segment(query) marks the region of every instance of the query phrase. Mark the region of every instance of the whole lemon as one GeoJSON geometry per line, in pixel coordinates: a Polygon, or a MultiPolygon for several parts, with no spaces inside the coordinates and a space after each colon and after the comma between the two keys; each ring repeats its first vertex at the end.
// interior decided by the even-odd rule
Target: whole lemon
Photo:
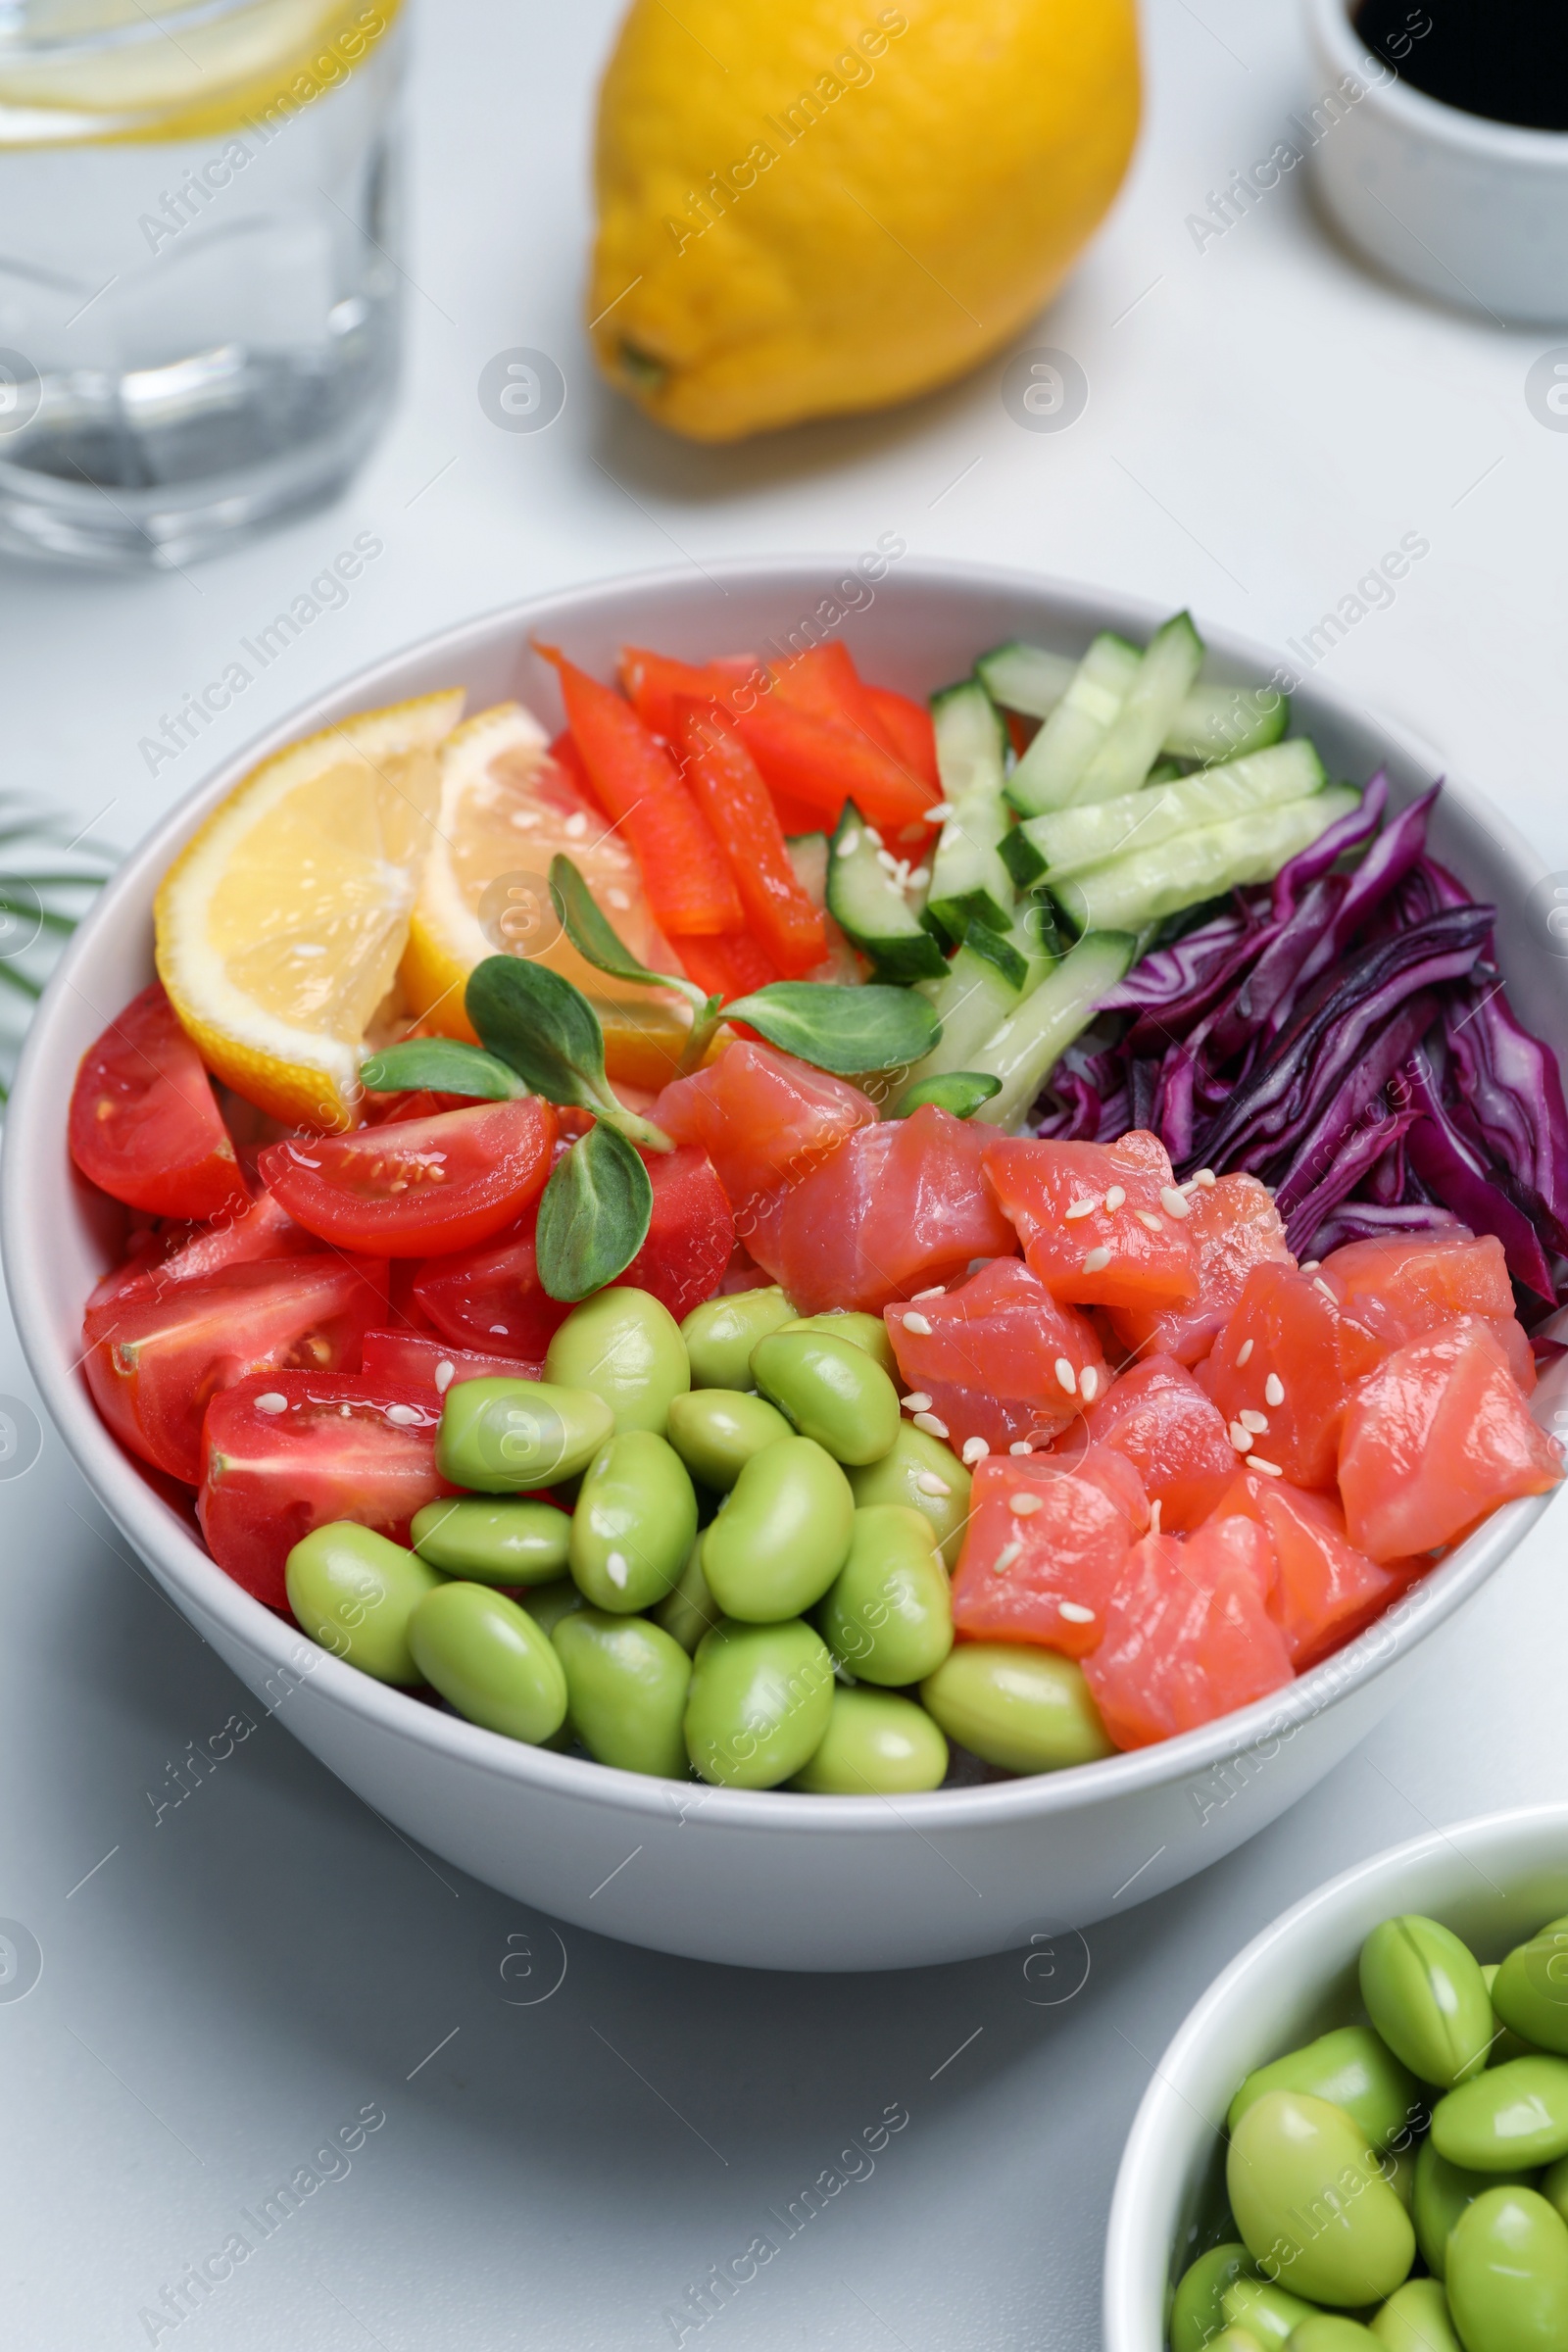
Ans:
{"type": "Polygon", "coordinates": [[[633,0],[602,86],[596,152],[600,222],[587,317],[603,369],[660,421],[695,439],[723,441],[814,416],[882,407],[954,377],[1010,338],[1057,287],[1119,186],[1137,130],[1140,94],[1135,0],[633,0]]]}

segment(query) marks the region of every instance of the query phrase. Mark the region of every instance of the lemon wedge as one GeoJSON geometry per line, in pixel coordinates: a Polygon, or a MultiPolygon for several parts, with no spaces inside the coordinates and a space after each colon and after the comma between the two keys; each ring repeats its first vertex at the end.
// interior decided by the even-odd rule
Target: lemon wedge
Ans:
{"type": "Polygon", "coordinates": [[[433,832],[440,788],[437,750],[463,714],[463,692],[451,691],[351,717],[277,754],[250,773],[204,824],[166,874],[156,904],[157,965],[178,1017],[213,1071],[248,1100],[289,1123],[330,1130],[353,1127],[366,1036],[397,974],[433,832]]]}
{"type": "Polygon", "coordinates": [[[507,703],[473,716],[447,738],[440,752],[440,807],[400,974],[404,1000],[423,1030],[472,1040],[463,1004],[466,978],[479,960],[504,951],[543,962],[573,983],[593,1004],[605,1034],[607,1073],[615,1081],[656,1091],[673,1075],[689,1031],[691,1011],[678,996],[619,982],[589,965],[564,938],[551,901],[548,880],[552,858],[563,852],[575,861],[607,918],[638,959],[652,969],[679,973],[683,967],[651,916],[634,855],[564,767],[551,758],[545,731],[524,707],[507,703]]]}

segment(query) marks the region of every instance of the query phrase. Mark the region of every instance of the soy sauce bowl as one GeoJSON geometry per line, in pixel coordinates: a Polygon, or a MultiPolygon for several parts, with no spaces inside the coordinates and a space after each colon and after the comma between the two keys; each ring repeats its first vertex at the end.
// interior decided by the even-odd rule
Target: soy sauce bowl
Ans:
{"type": "Polygon", "coordinates": [[[1332,225],[1379,270],[1448,305],[1487,316],[1500,325],[1568,323],[1568,132],[1527,128],[1466,112],[1425,94],[1359,39],[1346,0],[1307,0],[1315,81],[1292,133],[1298,147],[1306,145],[1316,197],[1332,225]]]}

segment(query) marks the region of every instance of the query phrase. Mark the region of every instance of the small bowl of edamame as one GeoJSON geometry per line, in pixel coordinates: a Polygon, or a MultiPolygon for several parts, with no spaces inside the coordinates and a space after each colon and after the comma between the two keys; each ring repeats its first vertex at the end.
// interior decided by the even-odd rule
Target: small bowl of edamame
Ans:
{"type": "Polygon", "coordinates": [[[1106,2241],[1104,2352],[1558,2352],[1568,2337],[1568,1804],[1513,1809],[1445,1830],[1372,1858],[1316,1890],[1267,1928],[1214,1982],[1160,2059],[1123,2153],[1106,2241]]]}

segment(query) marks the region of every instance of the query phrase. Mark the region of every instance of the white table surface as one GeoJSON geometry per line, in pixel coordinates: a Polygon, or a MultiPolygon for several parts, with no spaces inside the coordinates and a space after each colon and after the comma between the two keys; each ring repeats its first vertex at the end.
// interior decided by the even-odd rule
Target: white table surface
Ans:
{"type": "MultiPolygon", "coordinates": [[[[1562,1506],[1494,1581],[1413,1698],[1305,1804],[1203,1879],[1090,1934],[1089,1983],[1065,2005],[1042,2007],[1018,1958],[873,1979],[792,1978],[705,1969],[566,1930],[564,1982],[549,1925],[403,1843],[270,1722],[176,1808],[178,1757],[253,1703],[130,1561],[47,1429],[37,1465],[0,1491],[0,1907],[38,1939],[42,1978],[0,2015],[0,2297],[6,2339],[28,2352],[105,2352],[156,2341],[221,2350],[657,2347],[690,2285],[766,2231],[781,2251],[688,2345],[1076,2352],[1096,2342],[1103,2223],[1123,2133],[1164,2040],[1220,1965],[1278,1909],[1360,1855],[1459,1817],[1562,1790],[1568,1775],[1562,1506]],[[366,2107],[385,2124],[177,2327],[139,2317],[267,2197],[366,2107]],[[874,2165],[787,2240],[778,2215],[891,2103],[910,2118],[874,2165]]],[[[1148,124],[1132,179],[1107,229],[1033,342],[1069,349],[1090,378],[1088,413],[1064,434],[1023,432],[1001,405],[998,366],[906,412],[714,454],[667,443],[595,385],[579,326],[590,98],[615,10],[450,0],[423,21],[414,83],[411,339],[406,393],[391,434],[338,509],[190,575],[127,581],[0,569],[0,781],[46,790],[127,844],[203,772],[202,748],[149,775],[137,743],[363,528],[387,552],[211,732],[214,758],[361,663],[428,630],[552,584],[734,552],[861,548],[893,529],[916,552],[1000,560],[1182,603],[1273,645],[1302,634],[1408,531],[1432,551],[1324,660],[1332,682],[1409,725],[1512,813],[1552,866],[1568,866],[1568,805],[1559,789],[1564,440],[1527,411],[1525,372],[1551,339],[1443,314],[1367,277],[1324,237],[1293,182],[1200,254],[1186,223],[1234,166],[1265,155],[1315,89],[1285,0],[1151,0],[1148,124]],[[534,436],[495,430],[475,398],[483,363],[515,344],[556,354],[570,389],[559,422],[534,436]]],[[[0,1336],[0,1392],[33,1395],[8,1322],[0,1336]]]]}

